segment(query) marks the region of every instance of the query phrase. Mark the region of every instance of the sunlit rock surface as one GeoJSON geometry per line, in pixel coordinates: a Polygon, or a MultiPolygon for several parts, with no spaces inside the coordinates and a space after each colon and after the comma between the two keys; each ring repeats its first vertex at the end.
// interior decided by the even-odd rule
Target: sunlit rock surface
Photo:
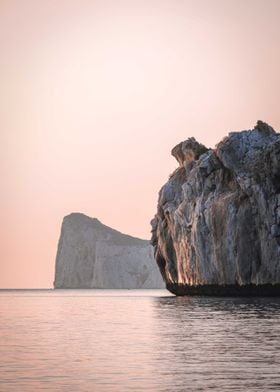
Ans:
{"type": "Polygon", "coordinates": [[[173,147],[172,154],[179,162],[179,166],[159,192],[157,213],[152,221],[152,241],[158,266],[169,290],[178,295],[192,294],[223,295],[279,295],[280,289],[280,135],[265,123],[259,121],[254,129],[240,132],[232,132],[213,149],[208,149],[191,138],[173,147]]]}
{"type": "Polygon", "coordinates": [[[91,288],[114,289],[140,289],[163,288],[164,284],[155,262],[152,247],[148,241],[139,239],[119,232],[104,225],[97,219],[90,218],[82,214],[74,213],[65,217],[63,221],[56,260],[54,288],[91,288]]]}

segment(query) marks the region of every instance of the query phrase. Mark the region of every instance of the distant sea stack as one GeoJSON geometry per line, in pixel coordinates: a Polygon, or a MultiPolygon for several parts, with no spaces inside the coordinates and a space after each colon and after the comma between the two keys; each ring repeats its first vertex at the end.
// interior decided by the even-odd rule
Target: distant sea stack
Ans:
{"type": "Polygon", "coordinates": [[[218,144],[215,149],[208,149],[193,138],[188,139],[175,146],[171,152],[180,165],[172,174],[159,193],[157,213],[152,221],[152,243],[155,253],[155,258],[168,289],[176,295],[204,295],[263,296],[280,295],[280,135],[267,124],[259,120],[254,129],[231,133],[218,144]]]}
{"type": "Polygon", "coordinates": [[[97,219],[88,217],[79,213],[74,213],[67,216],[63,219],[56,260],[54,288],[90,289],[90,288],[113,289],[141,289],[164,288],[164,284],[161,276],[154,259],[152,246],[146,241],[123,234],[111,228],[104,225],[97,219]]]}

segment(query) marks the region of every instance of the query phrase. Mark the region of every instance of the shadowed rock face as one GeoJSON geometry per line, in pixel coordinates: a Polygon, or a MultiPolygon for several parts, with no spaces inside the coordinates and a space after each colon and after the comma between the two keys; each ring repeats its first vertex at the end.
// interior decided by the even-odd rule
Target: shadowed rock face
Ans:
{"type": "Polygon", "coordinates": [[[164,283],[156,265],[154,259],[152,246],[147,241],[123,234],[111,228],[104,225],[97,219],[88,217],[82,214],[74,213],[65,217],[63,221],[56,259],[54,288],[76,288],[85,289],[90,288],[113,289],[139,289],[164,288],[164,283]]]}
{"type": "Polygon", "coordinates": [[[151,242],[154,247],[156,261],[168,288],[175,294],[212,294],[223,293],[223,287],[227,286],[224,293],[231,294],[230,286],[234,295],[256,294],[268,288],[268,296],[273,284],[273,295],[280,293],[280,135],[265,123],[259,121],[253,130],[231,133],[217,145],[215,150],[208,149],[192,138],[173,147],[172,154],[178,161],[180,166],[174,172],[159,193],[157,213],[152,221],[152,238],[151,242]]]}

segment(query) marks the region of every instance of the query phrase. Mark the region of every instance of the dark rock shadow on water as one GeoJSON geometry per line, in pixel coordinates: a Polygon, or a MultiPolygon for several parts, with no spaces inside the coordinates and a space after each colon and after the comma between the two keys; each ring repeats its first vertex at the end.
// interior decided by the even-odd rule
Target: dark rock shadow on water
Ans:
{"type": "Polygon", "coordinates": [[[214,391],[251,391],[280,390],[280,378],[279,374],[280,364],[280,298],[233,298],[195,297],[161,297],[154,300],[153,307],[158,325],[159,358],[158,356],[159,371],[168,379],[168,384],[174,384],[174,390],[179,391],[189,390],[194,391],[210,389],[214,391]]]}
{"type": "Polygon", "coordinates": [[[212,318],[219,312],[230,313],[231,316],[236,315],[240,318],[244,317],[246,318],[251,317],[270,318],[277,314],[280,318],[280,297],[227,297],[223,298],[219,297],[187,296],[183,297],[169,296],[171,297],[160,297],[156,298],[157,306],[164,312],[166,308],[172,307],[172,312],[178,312],[178,314],[191,312],[200,308],[203,311],[212,312],[212,318]]]}

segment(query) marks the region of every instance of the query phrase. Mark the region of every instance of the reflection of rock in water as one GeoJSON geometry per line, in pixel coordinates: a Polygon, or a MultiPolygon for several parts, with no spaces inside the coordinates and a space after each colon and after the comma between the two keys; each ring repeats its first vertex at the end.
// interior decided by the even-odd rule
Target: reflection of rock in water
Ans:
{"type": "Polygon", "coordinates": [[[179,161],[179,166],[160,190],[157,213],[152,222],[152,244],[154,245],[156,261],[169,290],[178,295],[195,295],[199,294],[214,295],[280,295],[280,136],[268,125],[259,121],[253,130],[232,133],[216,146],[216,150],[208,149],[191,138],[179,144],[172,150],[172,155],[179,161]]]}
{"type": "Polygon", "coordinates": [[[55,288],[81,288],[136,289],[163,288],[163,281],[154,259],[152,246],[146,241],[127,235],[121,233],[104,225],[100,221],[88,217],[82,214],[75,213],[64,218],[59,243],[56,260],[55,280],[54,285],[55,288]]]}
{"type": "Polygon", "coordinates": [[[223,391],[234,390],[238,391],[277,390],[276,384],[280,382],[279,370],[280,362],[280,343],[279,339],[280,327],[280,299],[268,298],[233,298],[187,297],[164,297],[154,299],[154,311],[158,326],[158,349],[161,353],[158,359],[159,371],[170,383],[174,382],[174,390],[179,391],[189,390],[194,391],[204,390],[223,391]]]}

